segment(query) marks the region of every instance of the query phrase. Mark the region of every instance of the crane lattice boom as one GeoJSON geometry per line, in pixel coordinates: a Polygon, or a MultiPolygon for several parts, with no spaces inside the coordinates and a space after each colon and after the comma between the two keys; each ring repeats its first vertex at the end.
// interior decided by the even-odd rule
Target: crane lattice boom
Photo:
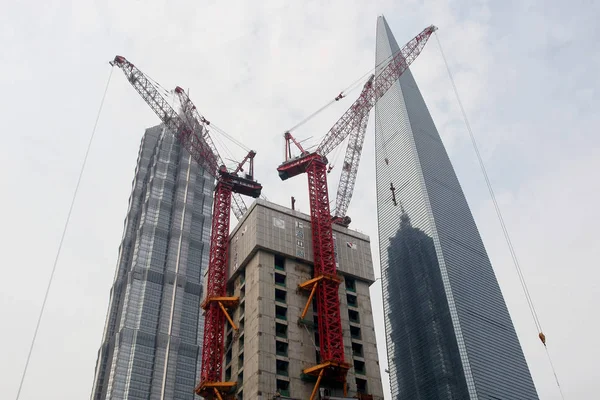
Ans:
{"type": "MultiPolygon", "coordinates": [[[[206,120],[199,115],[195,107],[181,88],[177,87],[175,91],[179,98],[182,108],[182,116],[174,110],[149,78],[132,63],[122,56],[116,56],[111,64],[120,68],[124,73],[130,83],[159,118],[167,130],[174,134],[181,145],[185,147],[195,161],[215,178],[218,179],[220,167],[224,164],[205,126],[206,120]]],[[[242,198],[234,192],[231,209],[238,220],[245,214],[247,208],[242,198]]]]}
{"type": "Polygon", "coordinates": [[[388,63],[384,65],[376,76],[371,85],[366,85],[359,97],[333,126],[326,135],[317,148],[316,153],[326,156],[349,135],[351,129],[361,117],[365,111],[370,111],[374,106],[378,99],[382,97],[387,91],[417,57],[421,52],[429,38],[437,29],[434,25],[426,28],[403,47],[388,63]]]}
{"type": "MultiPolygon", "coordinates": [[[[206,127],[209,123],[204,117],[200,115],[196,107],[189,98],[187,94],[182,88],[178,86],[175,91],[181,105],[184,118],[188,125],[195,132],[202,132],[201,140],[205,143],[205,148],[195,147],[198,157],[202,157],[210,148],[210,154],[215,155],[206,162],[211,165],[211,170],[215,171],[225,165],[210,136],[206,127]]],[[[232,193],[231,210],[239,221],[246,212],[247,208],[240,194],[235,191],[232,193]]],[[[248,160],[250,164],[248,176],[252,179],[253,175],[253,159],[256,153],[251,150],[239,164],[233,174],[235,175],[242,170],[242,167],[248,160]]],[[[189,135],[190,145],[197,139],[201,139],[196,135],[189,135]]],[[[182,138],[183,141],[188,138],[182,138]]]]}
{"type": "Polygon", "coordinates": [[[358,113],[349,135],[348,142],[337,191],[336,204],[333,213],[333,220],[334,222],[347,227],[351,222],[350,217],[346,215],[353,193],[359,164],[362,152],[369,115],[370,109],[365,108],[358,113]]]}
{"type": "Polygon", "coordinates": [[[337,124],[333,127],[317,149],[320,154],[326,154],[342,142],[335,137],[345,136],[345,132],[336,135],[336,129],[348,132],[348,144],[339,182],[333,216],[333,222],[347,227],[351,221],[347,214],[348,208],[352,198],[370,111],[378,100],[385,94],[421,52],[429,37],[437,28],[431,25],[414,38],[397,53],[388,64],[383,65],[380,71],[369,79],[357,101],[344,115],[337,124]],[[345,126],[343,121],[351,121],[345,126]]]}

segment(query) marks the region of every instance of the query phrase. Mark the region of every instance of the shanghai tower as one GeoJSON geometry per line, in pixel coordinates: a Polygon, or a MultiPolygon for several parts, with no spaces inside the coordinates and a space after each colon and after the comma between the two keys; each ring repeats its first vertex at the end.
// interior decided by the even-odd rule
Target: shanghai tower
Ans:
{"type": "Polygon", "coordinates": [[[200,304],[202,297],[202,278],[208,261],[214,179],[204,171],[161,125],[146,130],[141,143],[122,239],[118,255],[116,272],[110,294],[109,307],[102,342],[99,349],[91,400],[169,399],[194,400],[194,389],[200,368],[203,326],[200,304]]]}
{"type": "MultiPolygon", "coordinates": [[[[393,400],[490,400],[537,400],[538,396],[503,296],[473,217],[439,134],[411,72],[407,70],[375,106],[377,208],[385,322],[391,392],[393,400]]],[[[400,49],[382,15],[377,22],[376,64],[380,65],[400,49]]]]}

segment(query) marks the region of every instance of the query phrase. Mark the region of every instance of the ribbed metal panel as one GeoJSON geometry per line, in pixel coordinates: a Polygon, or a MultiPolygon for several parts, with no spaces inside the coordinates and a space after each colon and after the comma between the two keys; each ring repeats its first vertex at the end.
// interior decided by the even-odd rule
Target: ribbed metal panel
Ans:
{"type": "Polygon", "coordinates": [[[202,294],[201,280],[207,264],[214,183],[212,178],[201,169],[179,145],[171,134],[157,126],[146,131],[141,144],[116,270],[102,344],[99,352],[92,394],[92,400],[123,399],[194,399],[194,389],[199,373],[199,355],[202,345],[203,319],[200,313],[202,294]]]}

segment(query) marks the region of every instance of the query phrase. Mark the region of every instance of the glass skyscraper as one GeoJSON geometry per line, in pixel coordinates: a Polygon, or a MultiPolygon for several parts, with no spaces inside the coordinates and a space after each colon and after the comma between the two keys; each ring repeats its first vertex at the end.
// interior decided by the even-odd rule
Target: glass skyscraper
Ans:
{"type": "Polygon", "coordinates": [[[91,400],[175,399],[192,400],[200,366],[203,329],[203,320],[200,305],[202,298],[202,277],[208,262],[214,179],[204,171],[161,125],[146,130],[140,147],[122,242],[119,249],[116,273],[110,295],[109,308],[102,343],[99,351],[91,400]]]}
{"type": "MultiPolygon", "coordinates": [[[[436,128],[411,72],[407,70],[388,92],[377,102],[375,110],[377,202],[382,280],[389,372],[393,400],[537,400],[538,396],[509,314],[488,256],[462,190],[436,128]]],[[[377,25],[376,64],[381,64],[400,49],[384,17],[379,17],[377,25]]]]}

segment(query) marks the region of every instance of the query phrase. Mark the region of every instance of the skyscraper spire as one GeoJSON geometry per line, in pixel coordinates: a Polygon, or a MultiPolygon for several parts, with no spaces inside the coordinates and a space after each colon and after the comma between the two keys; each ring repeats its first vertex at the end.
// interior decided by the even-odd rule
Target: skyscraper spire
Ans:
{"type": "MultiPolygon", "coordinates": [[[[377,202],[380,252],[390,382],[393,399],[449,400],[454,399],[481,400],[495,398],[505,400],[538,400],[537,394],[509,314],[484,246],[461,188],[440,137],[411,71],[407,70],[390,90],[377,102],[375,109],[377,202]],[[390,201],[391,181],[395,203],[390,201]],[[400,209],[400,228],[398,224],[398,205],[400,209]]],[[[380,16],[377,23],[376,66],[400,49],[384,17],[380,16]]]]}

